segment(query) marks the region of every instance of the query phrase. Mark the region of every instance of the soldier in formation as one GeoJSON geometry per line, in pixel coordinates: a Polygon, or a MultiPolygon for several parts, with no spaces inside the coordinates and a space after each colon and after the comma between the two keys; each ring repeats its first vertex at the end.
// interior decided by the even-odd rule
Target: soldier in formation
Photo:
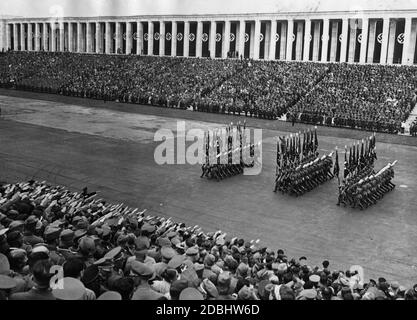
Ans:
{"type": "Polygon", "coordinates": [[[391,183],[394,176],[394,167],[397,161],[390,163],[377,173],[365,177],[353,184],[343,184],[340,189],[339,204],[348,205],[354,208],[359,208],[362,210],[367,208],[375,204],[382,199],[385,194],[391,191],[395,188],[395,184],[391,183]]]}
{"type": "Polygon", "coordinates": [[[280,191],[283,193],[299,196],[315,188],[333,177],[331,170],[333,165],[332,154],[319,158],[318,148],[317,127],[313,130],[307,130],[302,134],[301,132],[285,137],[279,137],[277,144],[277,167],[274,192],[280,191]]]}
{"type": "Polygon", "coordinates": [[[297,196],[300,196],[314,189],[334,177],[331,171],[333,165],[332,154],[323,156],[305,164],[297,166],[295,169],[290,167],[282,171],[280,175],[278,176],[275,191],[280,190],[283,194],[286,193],[297,196]]]}
{"type": "Polygon", "coordinates": [[[246,143],[245,131],[246,127],[246,122],[243,126],[239,123],[235,128],[232,123],[226,129],[226,134],[222,136],[221,132],[217,131],[213,132],[212,139],[210,139],[210,132],[205,133],[205,161],[202,166],[202,171],[201,178],[213,179],[218,181],[241,174],[243,174],[245,168],[252,167],[254,166],[254,161],[249,162],[245,160],[244,156],[249,149],[250,158],[253,159],[255,151],[255,145],[252,143],[246,143]],[[237,137],[236,143],[234,145],[233,136],[237,137]],[[226,140],[226,146],[223,146],[222,141],[226,140]]]}

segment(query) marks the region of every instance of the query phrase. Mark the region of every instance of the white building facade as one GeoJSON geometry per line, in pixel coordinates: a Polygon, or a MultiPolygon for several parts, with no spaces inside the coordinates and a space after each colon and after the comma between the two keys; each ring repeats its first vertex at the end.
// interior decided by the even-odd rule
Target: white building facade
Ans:
{"type": "Polygon", "coordinates": [[[39,18],[19,18],[0,20],[0,50],[67,52],[106,54],[134,54],[156,56],[202,57],[221,58],[240,57],[269,60],[361,63],[395,64],[410,65],[417,64],[416,44],[417,40],[417,10],[399,10],[395,11],[343,12],[309,12],[265,14],[160,16],[91,17],[87,18],[70,17],[61,19],[39,18]]]}

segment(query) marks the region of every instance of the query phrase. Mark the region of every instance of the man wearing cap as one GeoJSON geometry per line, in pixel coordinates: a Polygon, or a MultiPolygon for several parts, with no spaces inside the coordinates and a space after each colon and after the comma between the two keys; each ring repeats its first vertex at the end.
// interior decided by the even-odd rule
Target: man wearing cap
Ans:
{"type": "Polygon", "coordinates": [[[136,289],[132,297],[132,300],[166,300],[166,297],[164,295],[157,292],[151,288],[149,282],[154,276],[154,271],[151,266],[141,262],[137,261],[133,261],[131,264],[131,274],[140,282],[136,289]]]}
{"type": "Polygon", "coordinates": [[[15,293],[10,296],[10,300],[56,300],[55,296],[52,293],[50,286],[50,282],[52,275],[50,272],[52,265],[49,260],[38,260],[34,265],[32,269],[34,286],[33,288],[26,292],[15,293]]]}
{"type": "Polygon", "coordinates": [[[199,251],[198,247],[194,246],[189,248],[188,248],[185,253],[188,260],[189,260],[193,263],[197,262],[199,258],[199,251]]]}
{"type": "Polygon", "coordinates": [[[24,229],[23,238],[23,242],[33,247],[35,245],[39,243],[43,243],[43,239],[42,238],[35,235],[37,227],[37,226],[41,225],[41,223],[37,218],[37,217],[32,215],[28,217],[25,222],[24,229]]]}
{"type": "Polygon", "coordinates": [[[216,300],[235,300],[235,298],[231,295],[232,287],[231,289],[232,283],[232,277],[231,277],[229,272],[225,272],[221,273],[218,277],[217,282],[217,287],[219,295],[218,299],[216,300]]]}
{"type": "Polygon", "coordinates": [[[58,300],[67,300],[71,301],[82,300],[87,300],[86,295],[86,289],[81,281],[77,279],[69,277],[65,277],[62,281],[63,281],[62,288],[54,288],[52,291],[53,296],[58,300]]]}
{"type": "Polygon", "coordinates": [[[47,247],[49,251],[49,256],[53,264],[58,265],[62,265],[65,261],[65,257],[61,254],[57,248],[58,246],[58,241],[61,231],[59,228],[51,227],[47,227],[44,234],[44,238],[47,245],[47,247]]]}
{"type": "Polygon", "coordinates": [[[74,247],[74,238],[75,234],[74,231],[70,230],[71,229],[66,229],[61,232],[59,238],[59,244],[57,248],[57,251],[67,260],[69,259],[78,257],[79,255],[74,247]]]}

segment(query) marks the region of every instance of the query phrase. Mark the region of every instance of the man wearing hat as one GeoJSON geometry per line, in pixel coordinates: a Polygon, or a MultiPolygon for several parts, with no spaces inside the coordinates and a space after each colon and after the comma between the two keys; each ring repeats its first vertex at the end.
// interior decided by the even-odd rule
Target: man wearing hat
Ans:
{"type": "Polygon", "coordinates": [[[96,250],[94,239],[88,236],[84,236],[86,237],[81,238],[78,245],[78,251],[81,256],[82,261],[86,264],[87,267],[91,265],[95,262],[94,258],[94,254],[96,250]]]}
{"type": "Polygon", "coordinates": [[[232,277],[231,277],[229,272],[227,270],[226,272],[222,272],[218,277],[217,282],[217,287],[219,294],[218,300],[235,300],[235,298],[231,295],[231,291],[233,291],[231,287],[232,285],[232,277]]]}
{"type": "Polygon", "coordinates": [[[27,218],[24,225],[23,242],[33,247],[35,245],[39,243],[43,243],[43,239],[42,238],[35,235],[37,227],[37,226],[42,225],[38,218],[36,216],[32,215],[27,218]]]}
{"type": "Polygon", "coordinates": [[[141,262],[137,261],[133,261],[131,264],[131,274],[139,281],[139,285],[137,286],[136,290],[133,295],[132,300],[166,300],[166,297],[164,295],[157,292],[151,288],[149,282],[154,276],[154,271],[151,266],[141,262]]]}
{"type": "Polygon", "coordinates": [[[57,250],[65,259],[66,260],[73,258],[75,258],[79,255],[74,247],[74,240],[75,234],[73,230],[68,229],[61,231],[59,238],[59,246],[58,244],[57,250]]]}
{"type": "Polygon", "coordinates": [[[188,281],[184,279],[180,279],[175,281],[171,284],[170,291],[170,296],[171,300],[175,301],[179,300],[180,295],[182,291],[186,288],[188,288],[188,281]]]}
{"type": "Polygon", "coordinates": [[[194,301],[199,300],[204,300],[204,298],[202,294],[195,288],[188,287],[181,291],[179,298],[179,300],[190,300],[194,301]]]}
{"type": "Polygon", "coordinates": [[[44,234],[44,238],[47,245],[47,247],[49,251],[49,256],[53,264],[58,265],[62,265],[65,261],[65,257],[61,254],[57,248],[58,246],[58,241],[61,231],[59,228],[51,227],[47,227],[44,234]]]}
{"type": "Polygon", "coordinates": [[[6,300],[9,296],[11,294],[11,290],[15,288],[17,286],[17,282],[11,277],[5,275],[1,275],[0,273],[0,300],[6,300]]]}
{"type": "Polygon", "coordinates": [[[198,247],[194,246],[189,248],[188,248],[185,253],[188,260],[189,260],[193,263],[197,262],[199,258],[199,251],[198,247]]]}
{"type": "Polygon", "coordinates": [[[73,278],[69,277],[64,277],[63,282],[62,288],[53,288],[52,293],[57,300],[68,300],[72,301],[79,300],[87,300],[86,297],[86,289],[81,281],[78,279],[73,278]]]}
{"type": "Polygon", "coordinates": [[[164,271],[168,268],[168,264],[171,259],[176,255],[176,251],[173,248],[169,247],[162,247],[160,251],[161,255],[161,262],[154,264],[154,267],[156,275],[161,276],[164,271]]]}
{"type": "Polygon", "coordinates": [[[34,286],[33,288],[26,292],[15,293],[10,296],[10,300],[56,300],[55,296],[52,293],[50,286],[50,281],[53,275],[50,271],[52,266],[51,262],[48,260],[38,260],[34,265],[32,269],[34,286]]]}

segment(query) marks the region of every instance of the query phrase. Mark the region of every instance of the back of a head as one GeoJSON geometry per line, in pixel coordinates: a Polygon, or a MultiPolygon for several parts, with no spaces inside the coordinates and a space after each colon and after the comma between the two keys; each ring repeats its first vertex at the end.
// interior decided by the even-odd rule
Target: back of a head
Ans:
{"type": "Polygon", "coordinates": [[[40,260],[35,263],[32,270],[34,279],[36,283],[40,286],[45,287],[49,287],[50,280],[52,276],[51,271],[52,264],[49,259],[43,259],[45,260],[40,260]]]}
{"type": "Polygon", "coordinates": [[[127,277],[123,277],[121,278],[116,280],[111,288],[122,296],[122,300],[129,300],[133,292],[134,288],[134,282],[132,278],[127,277]]]}
{"type": "Polygon", "coordinates": [[[85,265],[81,260],[76,258],[73,258],[66,261],[63,266],[64,276],[65,277],[78,278],[81,276],[81,272],[85,269],[85,265]]]}

